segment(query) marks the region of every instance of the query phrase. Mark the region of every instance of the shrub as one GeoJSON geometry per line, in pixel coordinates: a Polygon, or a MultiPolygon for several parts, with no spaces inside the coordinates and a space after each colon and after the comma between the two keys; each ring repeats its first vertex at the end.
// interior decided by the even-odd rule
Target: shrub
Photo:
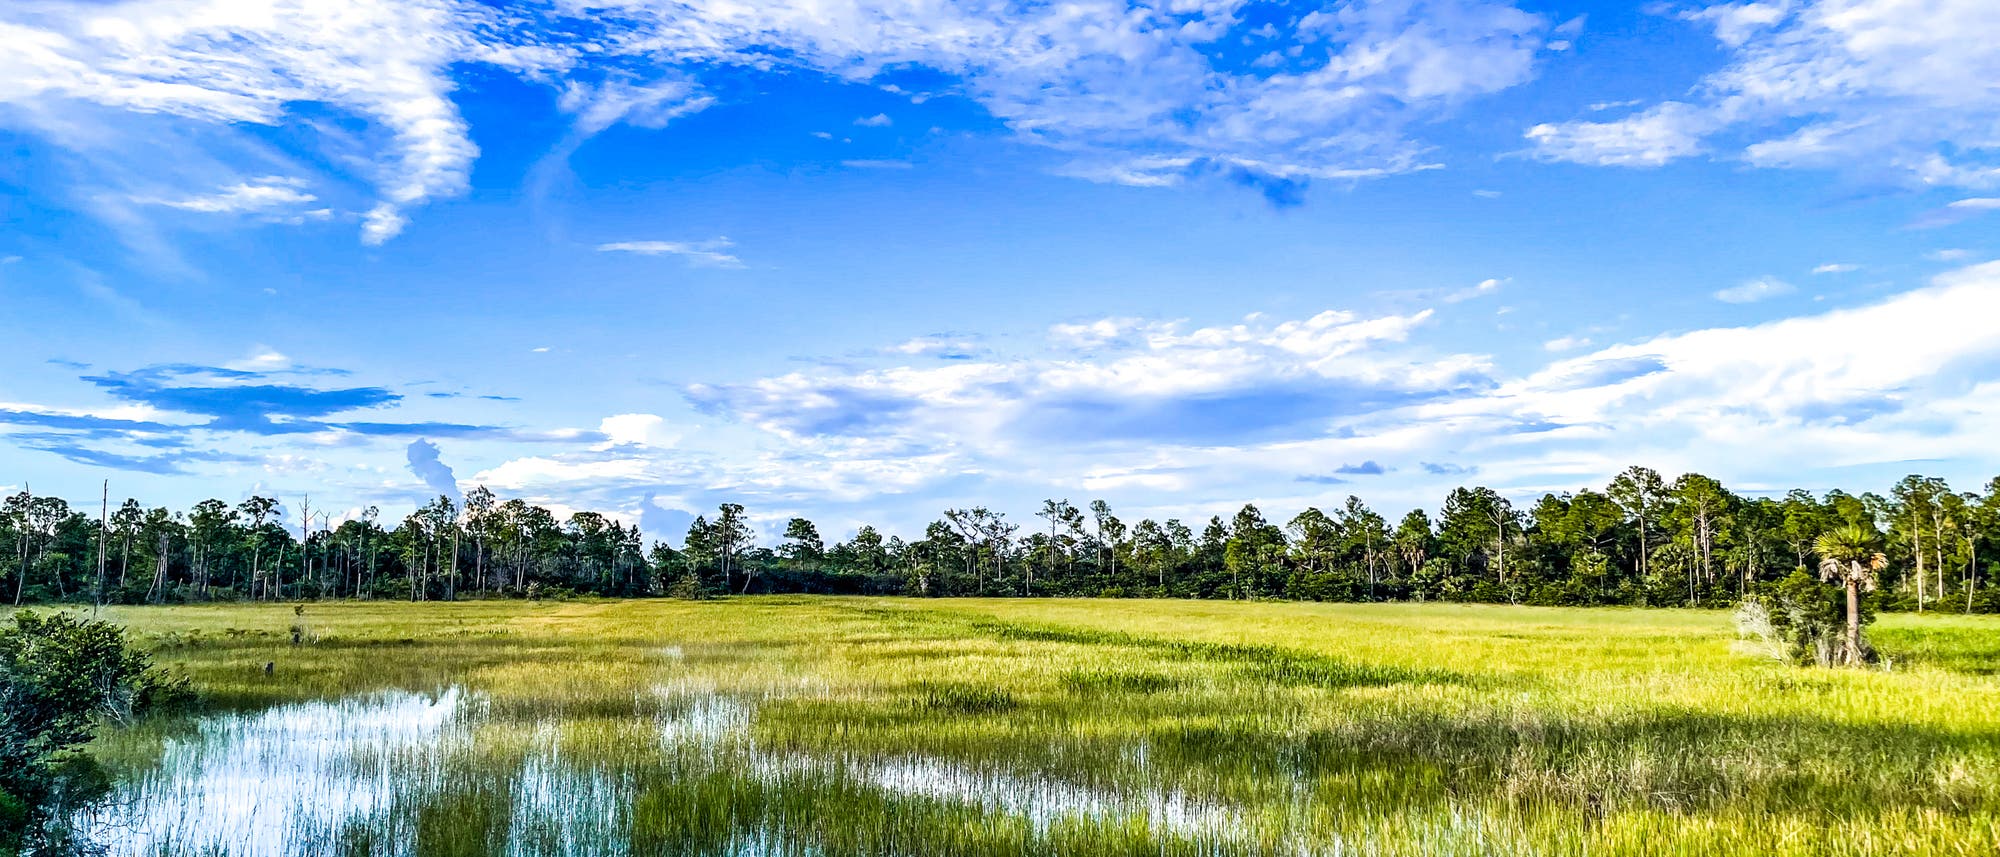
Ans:
{"type": "Polygon", "coordinates": [[[126,722],[148,711],[179,703],[188,697],[187,683],[155,668],[146,654],[130,646],[119,626],[60,613],[45,615],[23,612],[14,615],[11,627],[0,628],[0,825],[0,847],[19,847],[31,840],[65,836],[61,821],[108,791],[108,779],[78,748],[90,740],[100,721],[126,722]]]}
{"type": "Polygon", "coordinates": [[[692,573],[683,573],[668,589],[668,596],[683,600],[706,600],[710,594],[705,590],[696,576],[692,573]]]}
{"type": "MultiPolygon", "coordinates": [[[[1790,663],[1831,666],[1838,657],[1845,623],[1845,594],[1841,586],[1825,583],[1800,569],[1780,581],[1762,586],[1758,592],[1746,598],[1737,613],[1738,631],[1757,652],[1790,663]]],[[[1863,598],[1861,621],[1864,627],[1874,619],[1870,600],[1863,598]]],[[[1872,660],[1872,649],[1863,638],[1863,656],[1872,660]]]]}

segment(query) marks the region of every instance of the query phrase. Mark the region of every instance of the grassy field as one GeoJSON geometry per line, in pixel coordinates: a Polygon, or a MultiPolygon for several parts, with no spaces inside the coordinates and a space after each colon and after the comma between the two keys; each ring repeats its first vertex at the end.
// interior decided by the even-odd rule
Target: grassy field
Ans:
{"type": "Polygon", "coordinates": [[[1054,855],[1225,854],[1996,854],[2000,841],[2000,620],[1886,615],[1873,634],[1894,668],[1869,672],[1793,669],[1737,652],[1727,613],[1435,605],[1342,605],[1191,602],[754,598],[717,601],[308,605],[121,609],[113,615],[203,691],[211,712],[195,721],[150,724],[104,736],[94,749],[121,777],[124,809],[106,822],[114,849],[149,853],[1054,855]]]}

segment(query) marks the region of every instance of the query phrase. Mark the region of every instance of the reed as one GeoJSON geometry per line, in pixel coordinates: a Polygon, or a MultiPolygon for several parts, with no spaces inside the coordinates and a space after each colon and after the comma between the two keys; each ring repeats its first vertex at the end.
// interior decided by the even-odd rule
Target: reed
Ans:
{"type": "Polygon", "coordinates": [[[147,723],[104,735],[93,749],[119,776],[122,804],[101,821],[114,853],[895,855],[1582,854],[1990,854],[2000,851],[2000,620],[1885,615],[1874,633],[1893,670],[1827,671],[1778,666],[1735,651],[1726,613],[1431,605],[1336,605],[1191,602],[737,598],[712,601],[408,604],[242,605],[120,609],[115,616],[201,688],[208,710],[195,720],[147,723]],[[216,814],[231,781],[278,778],[250,818],[216,814]]]}

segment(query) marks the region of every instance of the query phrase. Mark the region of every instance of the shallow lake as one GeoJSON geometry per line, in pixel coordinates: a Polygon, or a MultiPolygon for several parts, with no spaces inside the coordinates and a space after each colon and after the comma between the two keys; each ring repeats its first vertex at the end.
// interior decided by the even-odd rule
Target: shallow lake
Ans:
{"type": "Polygon", "coordinates": [[[377,854],[631,855],[639,853],[824,854],[804,827],[844,823],[829,815],[857,802],[906,815],[912,824],[971,823],[1040,839],[1060,825],[1097,825],[1198,839],[1228,836],[1231,815],[1171,790],[1114,791],[986,765],[908,754],[863,757],[761,749],[753,738],[754,702],[684,688],[659,687],[649,715],[539,721],[495,713],[483,695],[456,687],[430,694],[390,691],[197,718],[160,736],[156,763],[123,772],[110,802],[79,822],[114,855],[270,855],[377,854]]]}

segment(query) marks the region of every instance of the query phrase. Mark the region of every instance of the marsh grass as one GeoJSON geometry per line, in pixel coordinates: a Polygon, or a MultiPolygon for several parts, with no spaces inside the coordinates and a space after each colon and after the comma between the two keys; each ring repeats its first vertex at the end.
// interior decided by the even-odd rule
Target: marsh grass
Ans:
{"type": "Polygon", "coordinates": [[[1992,854],[2000,851],[2000,681],[1993,674],[2000,623],[1978,617],[1885,617],[1875,635],[1895,671],[1820,671],[1783,667],[1735,651],[1726,613],[1421,605],[1330,605],[1169,602],[754,598],[711,601],[312,605],[309,636],[293,645],[289,606],[130,608],[118,616],[203,689],[209,712],[197,721],[152,722],[104,736],[94,748],[138,807],[178,805],[185,822],[152,839],[109,831],[114,853],[865,855],[1591,854],[1992,854]],[[310,765],[235,768],[237,778],[289,778],[235,836],[204,836],[206,768],[281,724],[341,717],[337,734],[297,727],[325,747],[310,765]],[[371,710],[428,711],[442,699],[452,707],[428,733],[373,729],[371,710]]]}

